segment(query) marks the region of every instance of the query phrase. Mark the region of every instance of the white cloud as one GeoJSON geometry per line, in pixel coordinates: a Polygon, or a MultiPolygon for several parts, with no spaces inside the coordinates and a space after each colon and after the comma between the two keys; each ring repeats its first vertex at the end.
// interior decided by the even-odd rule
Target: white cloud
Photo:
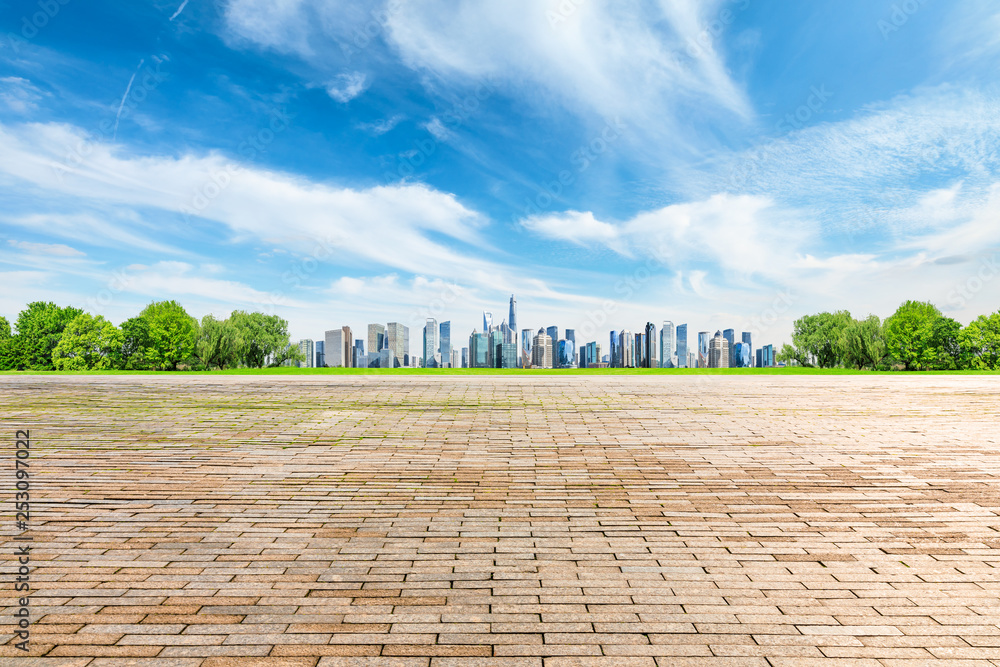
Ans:
{"type": "Polygon", "coordinates": [[[520,221],[525,228],[543,237],[565,241],[584,246],[594,244],[602,244],[622,254],[628,253],[622,242],[623,232],[613,224],[597,220],[591,212],[568,211],[560,214],[532,216],[520,221]]]}
{"type": "Polygon", "coordinates": [[[33,254],[52,255],[62,257],[82,257],[87,256],[83,252],[62,244],[49,244],[20,241],[9,239],[8,244],[22,251],[33,254]]]}
{"type": "Polygon", "coordinates": [[[449,141],[452,136],[452,133],[437,116],[431,118],[428,122],[424,124],[425,129],[433,135],[438,141],[449,141]]]}
{"type": "Polygon", "coordinates": [[[352,72],[338,75],[335,80],[326,85],[326,92],[334,99],[342,103],[346,103],[357,97],[365,90],[367,77],[364,73],[358,72],[352,72]]]}
{"type": "Polygon", "coordinates": [[[199,297],[206,300],[229,305],[233,308],[251,306],[261,309],[272,309],[277,306],[296,308],[307,308],[310,304],[292,299],[282,292],[266,292],[255,289],[240,282],[210,277],[217,271],[198,269],[185,262],[164,261],[149,265],[130,265],[122,272],[127,277],[125,285],[129,293],[143,295],[159,300],[166,299],[182,300],[186,297],[199,297]]]}
{"type": "Polygon", "coordinates": [[[396,127],[398,123],[406,118],[401,114],[396,114],[391,117],[368,123],[361,123],[357,124],[357,128],[370,133],[376,136],[380,136],[387,133],[396,127]]]}
{"type": "Polygon", "coordinates": [[[264,47],[288,53],[308,53],[308,23],[301,14],[308,4],[302,0],[231,0],[226,7],[224,17],[230,34],[264,47]]]}
{"type": "Polygon", "coordinates": [[[522,223],[528,229],[544,237],[568,241],[579,244],[600,243],[617,252],[654,257],[671,267],[685,267],[700,261],[712,262],[724,271],[741,276],[761,275],[776,278],[787,274],[786,257],[815,240],[812,222],[793,211],[781,210],[769,197],[716,195],[702,201],[677,204],[638,214],[618,225],[595,219],[592,213],[571,212],[525,219],[522,223]]]}
{"type": "Polygon", "coordinates": [[[14,76],[0,78],[0,106],[5,107],[10,112],[21,115],[27,114],[37,109],[37,102],[43,98],[43,93],[28,80],[14,76]]]}
{"type": "Polygon", "coordinates": [[[656,119],[662,124],[670,124],[669,116],[687,101],[698,100],[743,117],[750,113],[744,92],[728,77],[720,50],[705,34],[706,23],[718,16],[723,3],[716,1],[674,0],[629,6],[592,2],[540,2],[536,0],[511,0],[501,3],[486,3],[469,0],[426,0],[401,4],[389,19],[390,36],[406,62],[415,68],[430,70],[444,77],[502,78],[512,85],[553,93],[570,108],[603,117],[621,116],[635,121],[656,119]]]}

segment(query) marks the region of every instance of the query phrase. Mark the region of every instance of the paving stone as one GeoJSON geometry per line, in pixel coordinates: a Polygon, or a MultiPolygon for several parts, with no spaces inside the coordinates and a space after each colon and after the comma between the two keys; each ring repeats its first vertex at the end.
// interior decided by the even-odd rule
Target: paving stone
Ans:
{"type": "MultiPolygon", "coordinates": [[[[993,377],[908,374],[841,376],[546,375],[472,376],[0,376],[0,421],[7,432],[32,430],[33,646],[27,657],[14,648],[10,625],[0,625],[0,664],[79,667],[371,666],[384,667],[632,665],[875,666],[1000,665],[1000,385],[993,377]]],[[[9,588],[0,592],[0,613],[8,624],[16,602],[9,588]]],[[[0,554],[0,567],[13,565],[11,550],[0,554]]]]}

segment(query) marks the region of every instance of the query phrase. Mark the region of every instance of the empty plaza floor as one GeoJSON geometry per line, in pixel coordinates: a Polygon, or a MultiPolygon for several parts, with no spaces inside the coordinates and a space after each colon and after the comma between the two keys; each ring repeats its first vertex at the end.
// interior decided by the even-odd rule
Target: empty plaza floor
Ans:
{"type": "Polygon", "coordinates": [[[0,602],[0,664],[176,667],[384,665],[388,667],[656,665],[1000,665],[1000,379],[996,376],[542,376],[0,376],[3,568],[15,572],[14,431],[31,429],[31,658],[14,647],[15,593],[6,575],[0,602]]]}

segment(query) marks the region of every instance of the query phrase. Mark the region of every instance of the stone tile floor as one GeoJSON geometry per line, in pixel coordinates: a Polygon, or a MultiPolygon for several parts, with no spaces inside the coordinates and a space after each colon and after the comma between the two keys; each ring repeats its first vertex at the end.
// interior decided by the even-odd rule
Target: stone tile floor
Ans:
{"type": "Polygon", "coordinates": [[[3,489],[4,573],[13,571],[13,439],[16,428],[32,429],[33,535],[32,657],[13,648],[13,591],[6,576],[0,601],[0,665],[143,665],[220,667],[230,665],[532,666],[639,665],[1000,665],[1000,378],[964,376],[514,376],[497,377],[413,376],[240,377],[224,376],[0,377],[3,489]]]}

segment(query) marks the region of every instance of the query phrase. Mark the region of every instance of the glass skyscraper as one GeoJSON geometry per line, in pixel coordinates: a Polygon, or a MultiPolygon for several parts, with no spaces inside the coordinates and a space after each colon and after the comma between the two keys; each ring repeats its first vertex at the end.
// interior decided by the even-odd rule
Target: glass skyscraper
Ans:
{"type": "Polygon", "coordinates": [[[752,345],[751,332],[742,332],[742,341],[749,350],[750,357],[751,361],[747,365],[747,367],[753,367],[753,349],[752,345]]]}
{"type": "Polygon", "coordinates": [[[698,368],[705,368],[709,367],[709,348],[711,335],[710,332],[698,332],[698,368]]]}
{"type": "Polygon", "coordinates": [[[673,323],[670,321],[664,321],[660,333],[660,358],[659,360],[661,368],[670,368],[674,366],[673,360],[676,350],[676,336],[673,323]]]}
{"type": "Polygon", "coordinates": [[[469,364],[471,368],[488,368],[488,339],[487,334],[473,332],[470,338],[469,357],[469,364]]]}
{"type": "Polygon", "coordinates": [[[450,321],[440,322],[440,332],[439,347],[441,367],[450,367],[452,363],[450,328],[450,321]]]}
{"type": "Polygon", "coordinates": [[[423,366],[426,368],[432,368],[436,367],[436,356],[438,349],[438,330],[437,321],[433,318],[427,318],[423,333],[423,366]]]}
{"type": "Polygon", "coordinates": [[[678,367],[684,368],[689,366],[688,345],[687,346],[688,336],[688,324],[681,324],[676,327],[676,354],[678,362],[678,367]]]}
{"type": "Polygon", "coordinates": [[[315,341],[315,366],[321,368],[326,366],[324,350],[325,348],[325,341],[315,341]]]}
{"type": "Polygon", "coordinates": [[[735,367],[735,331],[732,329],[727,329],[722,332],[723,337],[728,343],[728,350],[727,367],[735,367]]]}

